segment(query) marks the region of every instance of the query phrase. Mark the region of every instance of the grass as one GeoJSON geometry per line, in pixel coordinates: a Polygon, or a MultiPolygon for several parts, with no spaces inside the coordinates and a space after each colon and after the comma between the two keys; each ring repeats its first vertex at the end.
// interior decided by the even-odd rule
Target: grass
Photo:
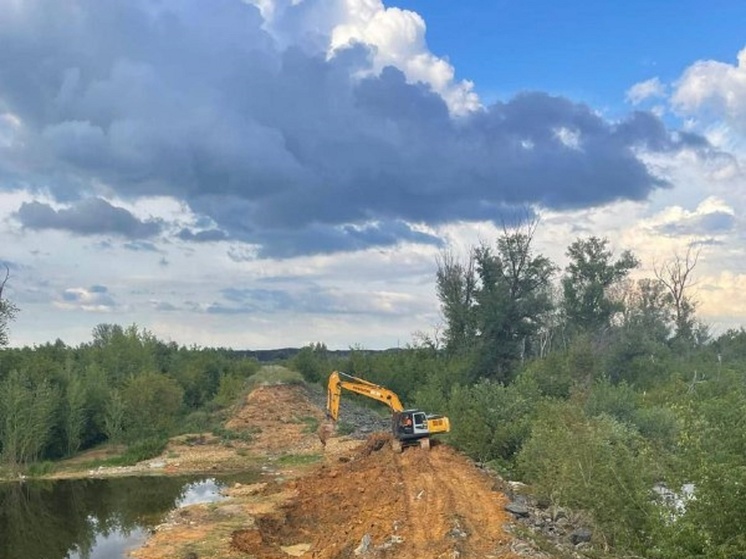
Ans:
{"type": "Polygon", "coordinates": [[[349,435],[354,432],[356,428],[354,424],[342,420],[337,423],[337,433],[340,435],[349,435]]]}
{"type": "Polygon", "coordinates": [[[283,466],[296,466],[312,464],[321,460],[322,456],[319,454],[287,454],[277,458],[277,463],[283,466]]]}
{"type": "Polygon", "coordinates": [[[303,416],[299,421],[305,425],[303,432],[309,434],[316,433],[319,427],[319,420],[312,416],[303,416]]]}
{"type": "Polygon", "coordinates": [[[304,379],[300,373],[282,366],[274,365],[268,365],[262,367],[259,371],[250,377],[247,381],[249,388],[253,388],[257,386],[264,385],[291,384],[300,384],[304,383],[304,379]]]}
{"type": "Polygon", "coordinates": [[[27,468],[25,473],[30,477],[39,477],[43,476],[48,475],[54,472],[56,468],[56,464],[52,462],[48,461],[41,462],[30,464],[27,468]]]}

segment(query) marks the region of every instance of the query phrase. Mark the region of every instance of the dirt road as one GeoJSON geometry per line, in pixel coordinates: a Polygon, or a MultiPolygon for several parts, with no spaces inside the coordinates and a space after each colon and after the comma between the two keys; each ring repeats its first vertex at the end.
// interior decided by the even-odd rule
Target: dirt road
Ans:
{"type": "Polygon", "coordinates": [[[229,489],[230,500],[219,505],[201,505],[174,513],[143,548],[131,554],[138,559],[163,559],[170,557],[281,559],[296,557],[323,559],[370,558],[426,559],[517,558],[511,551],[512,536],[506,532],[505,496],[497,490],[495,480],[447,445],[436,444],[429,452],[413,446],[400,454],[393,453],[387,434],[377,434],[362,442],[334,435],[323,447],[308,418],[323,418],[323,412],[311,403],[299,387],[280,386],[258,388],[228,424],[233,429],[251,429],[254,435],[246,450],[269,458],[278,470],[263,483],[229,489]],[[283,469],[276,457],[289,452],[295,457],[309,453],[319,461],[301,468],[296,465],[283,469]],[[293,410],[278,420],[277,410],[293,410]]]}

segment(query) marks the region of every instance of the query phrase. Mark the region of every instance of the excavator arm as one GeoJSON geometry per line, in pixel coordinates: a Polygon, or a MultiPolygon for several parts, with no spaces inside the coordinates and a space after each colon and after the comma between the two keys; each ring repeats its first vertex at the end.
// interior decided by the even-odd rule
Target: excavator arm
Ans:
{"type": "Polygon", "coordinates": [[[379,401],[387,405],[395,412],[400,412],[404,409],[396,393],[390,390],[360,378],[340,372],[335,371],[329,376],[327,398],[327,413],[334,421],[338,420],[341,395],[343,389],[360,394],[379,401]]]}

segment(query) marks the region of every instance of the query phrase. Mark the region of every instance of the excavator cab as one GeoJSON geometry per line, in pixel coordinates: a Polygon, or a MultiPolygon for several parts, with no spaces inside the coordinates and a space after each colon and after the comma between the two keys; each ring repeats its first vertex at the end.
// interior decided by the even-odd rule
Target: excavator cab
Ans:
{"type": "Polygon", "coordinates": [[[398,412],[394,412],[392,424],[394,437],[401,441],[412,441],[429,436],[430,432],[428,426],[427,417],[424,412],[417,410],[405,410],[398,412]]]}

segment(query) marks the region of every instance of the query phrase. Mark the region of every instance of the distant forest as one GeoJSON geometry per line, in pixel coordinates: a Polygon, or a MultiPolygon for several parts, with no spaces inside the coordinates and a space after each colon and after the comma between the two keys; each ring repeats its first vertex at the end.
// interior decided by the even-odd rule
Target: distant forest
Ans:
{"type": "MultiPolygon", "coordinates": [[[[648,279],[630,279],[640,262],[629,250],[614,255],[606,238],[579,238],[567,248],[568,264],[562,270],[532,247],[536,223],[504,232],[493,245],[476,245],[464,261],[443,252],[434,278],[444,320],[444,328],[418,338],[408,347],[386,351],[329,351],[322,342],[298,349],[249,351],[188,347],[163,342],[139,326],[98,325],[90,342],[71,348],[60,341],[30,348],[0,349],[0,457],[6,472],[27,471],[99,444],[119,444],[134,459],[159,451],[169,434],[210,430],[231,438],[219,420],[258,378],[261,363],[272,362],[296,371],[297,379],[324,384],[331,370],[339,369],[396,390],[406,405],[450,416],[452,431],[445,440],[507,479],[523,480],[535,495],[553,507],[566,507],[587,519],[602,547],[615,556],[678,559],[682,557],[746,558],[746,332],[743,328],[713,336],[697,316],[692,287],[699,253],[693,248],[661,264],[648,279]],[[692,497],[682,491],[685,485],[695,488],[692,497]]],[[[0,339],[5,343],[15,309],[5,298],[0,303],[0,339]]]]}

